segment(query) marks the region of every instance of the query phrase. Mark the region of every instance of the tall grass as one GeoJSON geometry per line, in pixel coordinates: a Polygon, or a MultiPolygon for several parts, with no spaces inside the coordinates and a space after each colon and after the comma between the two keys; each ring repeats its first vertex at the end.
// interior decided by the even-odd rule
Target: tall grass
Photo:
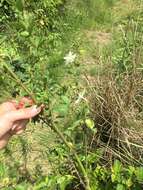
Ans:
{"type": "Polygon", "coordinates": [[[142,25],[141,27],[142,17],[141,12],[139,12],[131,18],[127,18],[126,23],[121,23],[118,28],[114,32],[120,30],[120,36],[118,32],[114,33],[114,37],[116,46],[116,49],[113,49],[112,54],[109,54],[103,62],[99,63],[103,69],[104,76],[100,74],[99,75],[91,78],[88,76],[85,77],[91,91],[89,95],[92,107],[93,117],[95,121],[97,128],[99,132],[97,136],[92,138],[93,147],[104,147],[105,152],[104,159],[112,165],[112,161],[116,158],[120,159],[123,163],[143,165],[143,161],[142,157],[143,151],[143,135],[142,131],[143,119],[142,120],[143,112],[142,106],[143,104],[143,96],[142,92],[143,86],[143,68],[142,64],[143,60],[142,52],[143,48],[142,44],[143,40],[142,35],[142,25]]]}

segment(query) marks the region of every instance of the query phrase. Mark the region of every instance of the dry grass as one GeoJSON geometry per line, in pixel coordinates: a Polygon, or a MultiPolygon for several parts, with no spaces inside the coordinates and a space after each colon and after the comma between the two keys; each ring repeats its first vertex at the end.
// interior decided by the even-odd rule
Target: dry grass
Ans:
{"type": "Polygon", "coordinates": [[[143,134],[142,130],[143,126],[143,112],[142,108],[143,104],[143,76],[141,72],[124,73],[118,77],[114,74],[114,70],[110,68],[110,72],[105,76],[99,76],[93,79],[86,76],[86,80],[91,90],[89,94],[89,99],[92,106],[92,114],[94,118],[96,126],[98,130],[98,134],[93,141],[92,139],[93,146],[104,147],[105,149],[105,156],[109,160],[107,161],[112,162],[113,158],[118,158],[123,161],[128,163],[131,162],[138,164],[143,164],[142,155],[143,157],[143,134]]]}
{"type": "Polygon", "coordinates": [[[85,35],[87,39],[88,41],[89,39],[89,43],[90,41],[93,45],[94,46],[95,46],[96,48],[97,44],[103,46],[107,45],[111,42],[112,38],[110,33],[105,32],[101,31],[87,30],[85,31],[85,35]]]}
{"type": "MultiPolygon", "coordinates": [[[[113,32],[111,29],[111,34],[97,31],[86,31],[86,39],[91,43],[94,48],[101,44],[103,48],[109,49],[113,41],[113,46],[109,60],[107,55],[105,58],[104,51],[99,51],[99,56],[93,57],[92,61],[87,66],[87,71],[84,77],[86,81],[87,89],[89,89],[87,98],[92,110],[92,116],[95,121],[95,126],[98,130],[97,135],[93,136],[90,142],[91,151],[95,151],[95,149],[101,147],[105,149],[103,160],[107,160],[105,161],[112,165],[112,161],[116,158],[120,159],[122,162],[132,164],[143,165],[143,82],[142,63],[143,59],[142,54],[142,35],[140,32],[141,25],[139,23],[142,17],[140,13],[142,5],[141,1],[123,0],[116,3],[113,8],[113,24],[123,19],[121,18],[126,18],[133,13],[137,12],[135,24],[130,22],[128,28],[125,32],[124,25],[119,24],[115,26],[113,32]],[[125,71],[122,71],[122,68],[117,68],[121,71],[118,72],[112,62],[113,55],[116,50],[114,44],[114,39],[116,39],[117,43],[121,43],[125,53],[127,53],[127,56],[122,55],[122,60],[119,60],[121,64],[125,64],[125,71]],[[88,72],[90,68],[96,70],[96,74],[92,75],[88,72]],[[128,65],[126,65],[126,59],[128,59],[128,65]],[[122,31],[118,29],[122,26],[122,31]],[[125,52],[127,48],[130,52],[125,52]]],[[[118,51],[120,56],[121,47],[118,51]]],[[[94,50],[96,51],[96,56],[98,51],[94,50]]]]}

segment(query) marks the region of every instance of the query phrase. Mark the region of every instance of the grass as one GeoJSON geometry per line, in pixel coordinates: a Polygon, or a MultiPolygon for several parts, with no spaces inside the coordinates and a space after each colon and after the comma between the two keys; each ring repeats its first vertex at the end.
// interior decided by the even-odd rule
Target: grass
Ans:
{"type": "MultiPolygon", "coordinates": [[[[86,73],[85,77],[88,87],[90,90],[90,100],[93,107],[93,115],[96,125],[99,130],[99,143],[105,141],[103,146],[105,146],[107,151],[112,155],[112,149],[114,155],[114,149],[116,150],[115,155],[118,157],[122,158],[121,154],[126,156],[125,160],[131,161],[134,157],[134,161],[141,165],[142,162],[137,156],[135,147],[142,147],[141,135],[136,131],[135,126],[137,126],[140,130],[142,123],[142,119],[137,116],[140,112],[141,99],[135,98],[140,96],[140,92],[142,88],[142,84],[141,80],[142,76],[141,65],[140,65],[142,58],[141,54],[137,55],[137,49],[141,52],[142,46],[141,42],[138,45],[138,39],[142,40],[141,34],[138,29],[141,16],[139,11],[142,5],[133,1],[130,2],[130,8],[127,8],[129,1],[125,2],[125,5],[122,1],[114,2],[112,9],[112,26],[109,31],[105,24],[97,29],[91,30],[85,30],[85,39],[91,47],[95,47],[94,50],[92,48],[87,50],[88,52],[85,57],[85,67],[88,73],[86,73]],[[87,55],[90,62],[87,61],[87,55]],[[137,18],[139,22],[135,22],[137,18]]],[[[138,151],[140,156],[142,150],[138,151]]],[[[94,140],[96,141],[97,135],[94,140]]],[[[112,161],[112,157],[111,155],[111,163],[112,161]]]]}

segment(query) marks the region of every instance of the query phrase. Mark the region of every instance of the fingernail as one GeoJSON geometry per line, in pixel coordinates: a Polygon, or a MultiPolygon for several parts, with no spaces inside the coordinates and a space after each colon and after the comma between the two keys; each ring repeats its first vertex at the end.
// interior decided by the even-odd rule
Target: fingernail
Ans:
{"type": "Polygon", "coordinates": [[[41,107],[39,107],[36,105],[33,106],[33,111],[39,113],[41,111],[41,107]]]}

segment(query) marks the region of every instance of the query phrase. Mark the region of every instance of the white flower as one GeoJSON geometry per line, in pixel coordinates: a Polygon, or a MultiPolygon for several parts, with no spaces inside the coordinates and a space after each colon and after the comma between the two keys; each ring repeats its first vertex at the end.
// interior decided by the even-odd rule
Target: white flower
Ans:
{"type": "Polygon", "coordinates": [[[83,100],[87,102],[87,99],[84,97],[85,93],[85,88],[80,94],[79,92],[78,98],[75,102],[75,104],[78,104],[83,100]]]}
{"type": "Polygon", "coordinates": [[[76,55],[75,53],[74,55],[74,53],[70,51],[64,58],[65,62],[65,64],[68,64],[66,65],[73,63],[75,61],[76,55]]]}

